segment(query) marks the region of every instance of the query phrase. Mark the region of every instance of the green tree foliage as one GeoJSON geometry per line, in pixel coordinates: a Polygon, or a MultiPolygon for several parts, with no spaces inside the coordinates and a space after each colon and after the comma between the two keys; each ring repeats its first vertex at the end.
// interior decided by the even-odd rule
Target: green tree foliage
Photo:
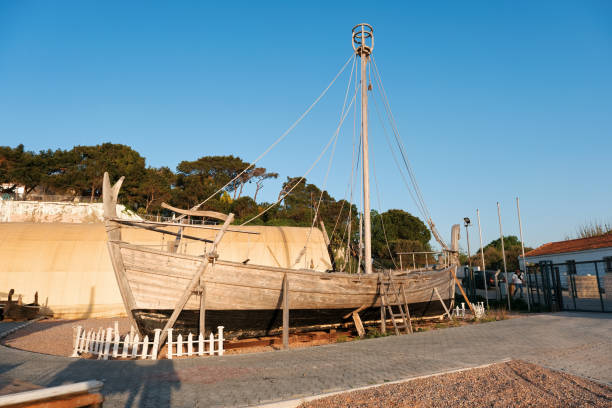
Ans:
{"type": "MultiPolygon", "coordinates": [[[[396,252],[417,252],[430,251],[429,242],[431,238],[431,234],[427,227],[419,218],[414,216],[409,213],[399,209],[391,209],[384,213],[380,214],[373,211],[371,216],[372,224],[372,251],[374,259],[385,267],[393,267],[392,257],[397,260],[396,252]]],[[[418,263],[424,263],[424,256],[419,256],[418,263]]]]}
{"type": "Polygon", "coordinates": [[[38,154],[33,152],[24,150],[24,146],[21,144],[14,148],[4,146],[0,146],[0,183],[8,185],[3,190],[12,193],[20,185],[24,186],[26,196],[38,187],[48,188],[53,178],[61,171],[61,165],[58,161],[58,157],[63,153],[60,151],[54,152],[50,150],[42,151],[38,154]]]}
{"type": "MultiPolygon", "coordinates": [[[[232,180],[243,170],[249,166],[249,163],[244,162],[241,158],[231,156],[205,156],[193,161],[181,161],[177,167],[176,190],[174,193],[174,204],[191,207],[203,201],[232,180]]],[[[244,182],[245,178],[238,178],[225,187],[224,191],[232,194],[234,200],[239,189],[244,182]]],[[[204,208],[219,210],[227,209],[223,202],[219,201],[219,196],[216,196],[205,205],[204,208]]]]}
{"type": "Polygon", "coordinates": [[[144,214],[161,211],[161,203],[170,201],[172,197],[172,186],[175,180],[175,175],[168,167],[154,168],[150,167],[145,169],[144,177],[137,190],[138,196],[139,208],[144,214]]]}
{"type": "MultiPolygon", "coordinates": [[[[497,239],[492,241],[483,248],[485,260],[485,265],[486,269],[496,270],[498,269],[503,271],[503,261],[501,243],[501,239],[497,239]]],[[[504,247],[506,258],[507,271],[513,271],[519,268],[518,258],[521,253],[521,243],[518,237],[512,235],[508,236],[504,236],[504,247]]],[[[481,265],[480,249],[478,249],[476,253],[471,258],[473,266],[481,265]]],[[[525,252],[529,251],[533,248],[525,247],[525,252]]]]}
{"type": "MultiPolygon", "coordinates": [[[[59,194],[97,198],[101,196],[103,172],[108,171],[113,181],[122,176],[126,177],[119,195],[119,202],[140,213],[170,213],[159,206],[165,201],[179,208],[190,208],[202,202],[222,188],[222,193],[211,197],[202,208],[228,213],[234,212],[237,222],[244,222],[259,214],[273,203],[258,203],[256,199],[266,180],[277,178],[279,174],[260,167],[255,167],[235,156],[205,156],[193,161],[181,161],[174,172],[166,167],[146,167],[145,158],[127,145],[106,143],[93,146],[76,146],[70,150],[42,151],[38,153],[26,151],[22,144],[14,148],[0,146],[0,183],[8,183],[7,190],[11,191],[18,185],[25,185],[28,193],[35,190],[48,194],[59,194]],[[253,198],[242,194],[247,183],[255,183],[253,198]]],[[[251,223],[263,225],[309,226],[320,227],[319,219],[323,221],[332,246],[343,263],[347,260],[344,255],[349,254],[348,260],[355,271],[359,237],[359,217],[356,206],[344,200],[337,200],[327,192],[299,177],[288,177],[276,198],[281,201],[251,223]]],[[[381,214],[372,211],[372,238],[373,256],[380,265],[387,267],[393,266],[390,253],[429,250],[430,232],[421,220],[404,211],[395,209],[381,214]]]]}
{"type": "Polygon", "coordinates": [[[97,146],[76,146],[65,154],[65,170],[63,171],[64,185],[73,189],[77,195],[88,195],[92,198],[102,196],[102,179],[105,171],[109,172],[112,181],[122,176],[126,177],[119,195],[122,202],[128,206],[135,209],[139,206],[139,189],[145,175],[145,159],[137,152],[130,147],[120,144],[105,143],[97,146]]]}

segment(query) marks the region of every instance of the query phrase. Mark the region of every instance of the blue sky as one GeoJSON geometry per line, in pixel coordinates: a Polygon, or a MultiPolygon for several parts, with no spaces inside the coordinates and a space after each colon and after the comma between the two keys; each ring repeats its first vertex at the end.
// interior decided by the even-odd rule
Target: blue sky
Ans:
{"type": "MultiPolygon", "coordinates": [[[[453,225],[480,208],[485,243],[499,237],[496,202],[500,201],[505,234],[518,234],[515,197],[520,195],[526,245],[534,246],[573,234],[577,226],[591,220],[612,221],[612,2],[606,1],[329,2],[287,3],[217,2],[0,1],[0,145],[24,144],[30,150],[69,148],[76,144],[95,144],[107,141],[128,144],[145,156],[149,165],[174,167],[182,160],[192,160],[204,155],[233,154],[252,161],[311,104],[351,54],[350,30],[364,20],[375,26],[375,57],[406,148],[432,216],[445,238],[453,225]]],[[[281,179],[266,186],[261,197],[273,200],[284,177],[302,175],[332,134],[337,124],[348,76],[348,69],[320,105],[260,164],[281,174],[281,179]]],[[[381,209],[400,208],[419,214],[394,167],[374,111],[371,106],[371,142],[381,194],[381,209]]],[[[338,199],[345,195],[351,164],[352,116],[341,133],[327,188],[338,199]]],[[[308,179],[323,186],[327,156],[308,179]]],[[[469,234],[474,248],[479,245],[475,229],[469,234]]]]}

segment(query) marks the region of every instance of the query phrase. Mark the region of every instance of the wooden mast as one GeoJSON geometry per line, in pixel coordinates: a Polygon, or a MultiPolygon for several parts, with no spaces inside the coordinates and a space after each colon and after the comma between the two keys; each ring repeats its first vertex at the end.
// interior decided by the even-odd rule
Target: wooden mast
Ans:
{"type": "Polygon", "coordinates": [[[363,183],[364,217],[364,242],[365,250],[364,259],[365,273],[372,273],[371,236],[370,201],[369,174],[368,126],[367,97],[368,87],[366,70],[373,47],[373,29],[371,25],[362,22],[353,28],[353,47],[356,53],[361,58],[361,118],[363,183]]]}

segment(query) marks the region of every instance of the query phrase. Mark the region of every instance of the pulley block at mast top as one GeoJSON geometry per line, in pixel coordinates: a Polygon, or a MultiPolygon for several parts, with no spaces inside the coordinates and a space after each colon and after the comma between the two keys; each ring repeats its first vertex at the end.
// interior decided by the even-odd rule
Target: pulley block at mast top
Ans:
{"type": "Polygon", "coordinates": [[[352,35],[353,47],[357,55],[362,55],[369,56],[373,50],[374,46],[373,27],[366,23],[361,23],[352,28],[352,35]]]}

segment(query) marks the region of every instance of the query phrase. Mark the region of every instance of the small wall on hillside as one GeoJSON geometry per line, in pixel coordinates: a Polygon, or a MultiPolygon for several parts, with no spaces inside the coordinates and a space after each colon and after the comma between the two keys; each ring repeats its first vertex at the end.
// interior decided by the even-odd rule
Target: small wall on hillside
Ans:
{"type": "MultiPolygon", "coordinates": [[[[103,222],[103,203],[97,203],[47,202],[0,200],[0,222],[23,222],[46,223],[99,223],[103,222]]],[[[129,219],[139,219],[141,218],[128,211],[123,205],[117,205],[117,213],[120,218],[129,219]]]]}

